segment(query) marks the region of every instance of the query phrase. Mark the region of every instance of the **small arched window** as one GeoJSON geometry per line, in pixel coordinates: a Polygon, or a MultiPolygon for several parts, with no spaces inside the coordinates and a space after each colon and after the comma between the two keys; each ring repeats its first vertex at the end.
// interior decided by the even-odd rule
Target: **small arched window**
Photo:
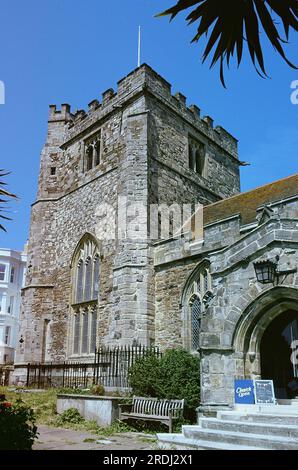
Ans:
{"type": "Polygon", "coordinates": [[[95,154],[94,159],[94,164],[95,166],[99,165],[100,161],[100,151],[101,149],[100,140],[98,140],[95,145],[94,150],[95,154]]]}
{"type": "Polygon", "coordinates": [[[202,149],[197,149],[196,152],[196,173],[203,175],[204,167],[204,157],[202,149]]]}
{"type": "Polygon", "coordinates": [[[93,163],[93,147],[91,144],[88,148],[87,146],[86,155],[86,170],[88,171],[92,169],[93,163]]]}

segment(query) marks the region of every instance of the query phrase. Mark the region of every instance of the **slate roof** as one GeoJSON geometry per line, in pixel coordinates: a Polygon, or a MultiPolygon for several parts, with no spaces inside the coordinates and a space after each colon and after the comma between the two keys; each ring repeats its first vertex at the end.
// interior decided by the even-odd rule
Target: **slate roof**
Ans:
{"type": "Polygon", "coordinates": [[[298,173],[291,176],[257,188],[206,206],[204,208],[204,226],[239,214],[243,225],[255,222],[257,209],[263,206],[291,197],[298,195],[298,173]]]}

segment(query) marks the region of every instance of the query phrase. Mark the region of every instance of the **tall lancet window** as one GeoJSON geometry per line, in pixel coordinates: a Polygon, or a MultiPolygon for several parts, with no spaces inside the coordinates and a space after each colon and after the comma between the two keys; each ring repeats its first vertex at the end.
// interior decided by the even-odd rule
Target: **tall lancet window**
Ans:
{"type": "Polygon", "coordinates": [[[197,296],[191,306],[191,339],[191,348],[193,351],[197,351],[199,347],[200,343],[199,339],[200,337],[201,322],[201,318],[202,308],[201,301],[197,296]]]}
{"type": "Polygon", "coordinates": [[[94,353],[97,337],[97,328],[98,316],[97,318],[100,278],[100,256],[98,244],[96,240],[92,235],[86,234],[79,243],[73,257],[72,266],[73,291],[72,298],[69,338],[69,356],[86,356],[94,353]]]}
{"type": "Polygon", "coordinates": [[[185,348],[193,352],[199,351],[200,347],[200,337],[202,330],[203,318],[207,310],[209,304],[213,297],[212,290],[212,279],[210,273],[209,263],[205,261],[194,270],[187,283],[183,296],[183,339],[185,348]]]}
{"type": "Polygon", "coordinates": [[[85,281],[84,300],[87,301],[91,300],[91,296],[92,280],[92,273],[93,269],[92,262],[90,257],[88,257],[86,261],[86,266],[85,281]]]}
{"type": "Polygon", "coordinates": [[[84,264],[82,260],[80,260],[78,264],[77,271],[77,277],[76,296],[76,303],[79,303],[83,301],[83,290],[84,268],[84,264]]]}
{"type": "Polygon", "coordinates": [[[94,263],[94,267],[93,286],[93,299],[95,299],[95,301],[98,297],[99,291],[99,284],[100,266],[100,259],[98,255],[95,258],[94,263]]]}

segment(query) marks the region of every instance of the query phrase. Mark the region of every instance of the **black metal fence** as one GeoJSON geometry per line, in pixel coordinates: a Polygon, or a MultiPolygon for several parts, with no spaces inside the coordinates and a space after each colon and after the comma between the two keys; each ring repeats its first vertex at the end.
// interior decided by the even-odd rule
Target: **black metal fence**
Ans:
{"type": "Polygon", "coordinates": [[[87,363],[67,361],[60,363],[29,363],[27,366],[27,386],[33,386],[39,388],[59,387],[66,388],[89,388],[90,386],[100,384],[106,387],[111,387],[124,388],[129,387],[128,375],[129,369],[135,362],[139,358],[150,355],[161,357],[162,354],[158,348],[152,347],[139,346],[133,347],[126,346],[113,348],[102,347],[95,350],[94,362],[87,363]]]}

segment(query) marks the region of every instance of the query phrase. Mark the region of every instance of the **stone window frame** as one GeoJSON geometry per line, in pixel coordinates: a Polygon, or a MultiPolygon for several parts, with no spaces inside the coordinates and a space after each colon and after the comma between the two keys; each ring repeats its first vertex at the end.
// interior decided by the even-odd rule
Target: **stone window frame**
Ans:
{"type": "Polygon", "coordinates": [[[74,252],[71,264],[71,283],[72,287],[71,292],[71,308],[68,333],[68,357],[89,357],[94,354],[97,341],[98,307],[98,299],[99,295],[101,262],[100,249],[100,245],[92,234],[86,233],[81,239],[74,252]],[[86,264],[92,263],[92,268],[90,294],[90,298],[85,298],[86,264]],[[82,298],[78,301],[77,295],[78,267],[83,266],[82,291],[82,298]],[[88,315],[87,328],[87,346],[83,345],[83,319],[86,314],[88,315]],[[78,338],[76,334],[76,320],[79,316],[79,327],[78,338]],[[93,278],[96,272],[98,273],[98,279],[93,278]]]}
{"type": "Polygon", "coordinates": [[[207,156],[206,144],[202,141],[196,138],[189,134],[188,139],[188,165],[190,170],[203,177],[206,177],[207,173],[207,161],[206,154],[207,156]]]}
{"type": "Polygon", "coordinates": [[[210,271],[210,261],[204,260],[199,264],[191,274],[186,284],[183,294],[183,299],[181,303],[183,310],[182,314],[183,324],[183,344],[184,348],[193,353],[199,352],[199,344],[197,349],[193,349],[193,338],[192,333],[193,329],[192,324],[192,307],[197,298],[201,303],[201,317],[203,317],[206,311],[207,306],[205,300],[207,295],[213,295],[212,284],[212,277],[210,271]]]}
{"type": "Polygon", "coordinates": [[[90,137],[90,135],[84,142],[84,154],[83,152],[84,157],[83,172],[87,172],[101,164],[102,158],[102,130],[100,129],[94,134],[90,137]]]}
{"type": "Polygon", "coordinates": [[[72,298],[71,305],[83,304],[87,302],[97,301],[99,288],[96,286],[99,285],[100,267],[100,263],[99,261],[98,278],[99,279],[95,280],[96,264],[100,259],[99,247],[94,241],[87,237],[85,237],[77,248],[73,262],[72,273],[72,298]],[[91,273],[89,285],[89,296],[86,298],[86,275],[88,274],[87,267],[91,266],[91,273]],[[78,300],[78,286],[79,274],[82,267],[82,297],[78,300]],[[94,296],[96,292],[97,297],[94,296]]]}
{"type": "Polygon", "coordinates": [[[5,282],[6,281],[7,271],[7,266],[8,268],[7,264],[3,263],[0,263],[0,280],[1,282],[5,282]]]}
{"type": "Polygon", "coordinates": [[[73,313],[71,317],[69,344],[70,357],[89,357],[94,355],[97,341],[97,327],[98,323],[97,304],[93,303],[86,306],[76,307],[73,309],[73,313]],[[87,331],[85,336],[84,326],[85,320],[87,317],[87,331]],[[78,336],[76,330],[78,325],[78,336]]]}

